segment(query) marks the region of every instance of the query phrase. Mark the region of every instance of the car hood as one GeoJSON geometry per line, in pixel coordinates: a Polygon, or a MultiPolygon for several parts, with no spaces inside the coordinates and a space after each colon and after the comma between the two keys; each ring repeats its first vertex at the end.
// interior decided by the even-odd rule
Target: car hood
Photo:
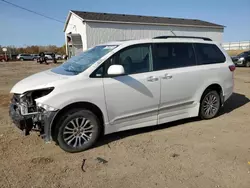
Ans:
{"type": "Polygon", "coordinates": [[[21,94],[27,91],[45,88],[48,87],[52,87],[54,83],[69,78],[73,76],[70,76],[62,75],[54,73],[50,70],[48,70],[46,71],[40,72],[32,75],[22,80],[15,84],[13,88],[11,89],[10,93],[14,93],[21,94]]]}

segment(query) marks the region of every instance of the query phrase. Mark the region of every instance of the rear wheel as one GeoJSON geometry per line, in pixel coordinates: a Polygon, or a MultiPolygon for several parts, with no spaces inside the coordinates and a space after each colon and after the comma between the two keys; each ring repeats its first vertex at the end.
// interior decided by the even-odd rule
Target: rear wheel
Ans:
{"type": "Polygon", "coordinates": [[[249,61],[247,62],[246,63],[246,67],[250,67],[250,61],[249,61]]]}
{"type": "Polygon", "coordinates": [[[220,109],[221,104],[220,97],[217,91],[213,90],[207,90],[203,95],[200,105],[200,115],[201,119],[211,119],[217,116],[220,109]]]}
{"type": "Polygon", "coordinates": [[[57,141],[59,145],[64,151],[73,153],[76,152],[80,152],[85,150],[93,146],[96,142],[101,132],[101,126],[98,118],[91,111],[84,109],[72,109],[61,118],[57,125],[57,141]]]}

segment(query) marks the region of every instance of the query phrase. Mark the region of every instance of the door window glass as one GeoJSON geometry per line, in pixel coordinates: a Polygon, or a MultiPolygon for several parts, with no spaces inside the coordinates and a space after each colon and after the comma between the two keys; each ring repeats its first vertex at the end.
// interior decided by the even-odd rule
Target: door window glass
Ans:
{"type": "Polygon", "coordinates": [[[158,70],[169,69],[185,67],[192,66],[196,65],[196,61],[192,44],[190,43],[158,43],[154,45],[153,65],[154,69],[154,70],[158,70]]]}
{"type": "Polygon", "coordinates": [[[150,45],[148,44],[144,44],[140,45],[137,45],[126,48],[118,53],[115,61],[113,64],[119,64],[123,66],[125,71],[125,74],[131,74],[147,72],[150,70],[150,56],[151,58],[150,51],[150,45]]]}

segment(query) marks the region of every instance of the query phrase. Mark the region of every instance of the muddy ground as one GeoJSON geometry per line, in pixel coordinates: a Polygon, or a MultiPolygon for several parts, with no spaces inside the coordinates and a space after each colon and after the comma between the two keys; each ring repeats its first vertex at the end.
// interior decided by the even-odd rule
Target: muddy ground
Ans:
{"type": "Polygon", "coordinates": [[[103,137],[93,149],[77,154],[70,154],[63,151],[52,143],[46,144],[34,133],[27,137],[23,136],[17,128],[13,127],[8,115],[9,91],[14,84],[21,79],[36,72],[50,68],[55,65],[40,65],[33,62],[11,62],[7,63],[0,63],[0,187],[88,187],[107,188],[115,187],[123,188],[153,187],[202,188],[220,187],[241,188],[250,188],[250,105],[249,101],[250,95],[250,69],[244,68],[238,68],[235,73],[235,92],[225,106],[220,116],[213,120],[201,121],[195,118],[148,128],[133,130],[114,134],[103,137]],[[85,159],[84,172],[80,167],[85,159]]]}

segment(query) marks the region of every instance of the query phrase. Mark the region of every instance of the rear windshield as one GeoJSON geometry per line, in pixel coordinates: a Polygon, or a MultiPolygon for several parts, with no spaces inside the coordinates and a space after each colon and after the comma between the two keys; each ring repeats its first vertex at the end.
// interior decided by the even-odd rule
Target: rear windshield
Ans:
{"type": "Polygon", "coordinates": [[[118,46],[110,45],[103,45],[101,46],[96,46],[83,52],[78,55],[71,58],[67,61],[61,65],[57,67],[52,69],[52,72],[59,74],[68,75],[76,75],[84,71],[92,65],[97,61],[118,46]]]}

